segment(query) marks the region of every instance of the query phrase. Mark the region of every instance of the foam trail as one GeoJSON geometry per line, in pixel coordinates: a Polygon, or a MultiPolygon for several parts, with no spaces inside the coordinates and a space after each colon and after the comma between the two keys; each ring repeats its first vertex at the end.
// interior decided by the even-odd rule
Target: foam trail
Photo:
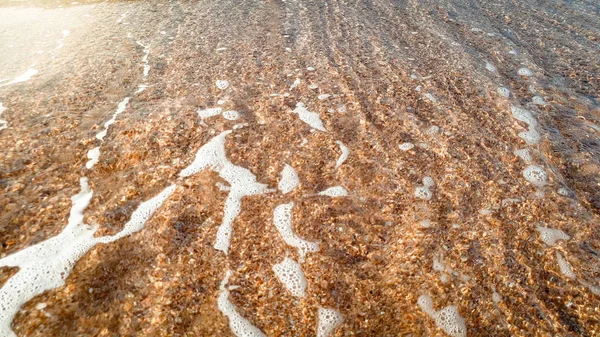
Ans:
{"type": "Polygon", "coordinates": [[[6,86],[18,83],[24,82],[29,80],[38,73],[38,70],[30,68],[26,72],[7,83],[0,85],[0,87],[6,86]]]}
{"type": "Polygon", "coordinates": [[[336,169],[340,167],[347,159],[350,153],[350,150],[340,141],[336,141],[336,143],[340,148],[341,152],[342,152],[337,161],[335,167],[336,169]]]}
{"type": "Polygon", "coordinates": [[[89,188],[87,178],[80,178],[81,191],[71,198],[72,206],[67,226],[61,233],[54,237],[19,251],[0,260],[0,266],[19,267],[19,271],[8,280],[0,290],[0,336],[16,336],[11,329],[11,324],[14,317],[23,305],[34,297],[48,290],[62,286],[77,260],[96,244],[94,236],[96,228],[82,224],[84,210],[88,205],[92,196],[92,192],[89,188]]]}
{"type": "Polygon", "coordinates": [[[271,192],[268,188],[266,184],[258,183],[254,174],[248,169],[235,165],[229,161],[226,155],[225,148],[225,137],[233,131],[227,130],[212,139],[197,151],[194,161],[179,173],[180,178],[184,178],[206,169],[219,173],[220,177],[227,181],[231,185],[230,190],[224,206],[224,214],[222,222],[217,232],[214,248],[228,254],[232,231],[232,226],[235,219],[239,214],[241,209],[241,202],[243,197],[271,192]]]}
{"type": "Polygon", "coordinates": [[[149,74],[150,68],[151,68],[149,65],[148,59],[150,51],[149,46],[147,46],[138,41],[137,40],[137,44],[144,48],[144,56],[142,57],[143,69],[143,79],[145,80],[149,74]]]}
{"type": "Polygon", "coordinates": [[[86,163],[86,168],[91,169],[99,160],[100,151],[100,147],[96,147],[88,151],[87,156],[89,160],[86,163]]]}
{"type": "Polygon", "coordinates": [[[78,260],[97,244],[113,242],[119,239],[141,230],[154,213],[175,190],[176,185],[172,185],[166,188],[157,196],[141,204],[133,213],[129,221],[121,231],[115,235],[97,238],[93,237],[98,227],[83,224],[83,213],[89,204],[93,193],[89,188],[87,177],[80,178],[81,191],[71,198],[72,206],[67,226],[56,236],[0,259],[0,266],[19,267],[19,271],[8,280],[0,290],[0,336],[16,336],[11,329],[11,323],[17,313],[23,305],[34,297],[48,290],[62,286],[78,260]]]}
{"type": "Polygon", "coordinates": [[[218,299],[218,308],[229,320],[229,326],[234,335],[238,337],[267,337],[264,333],[238,313],[234,305],[229,300],[229,291],[226,287],[232,272],[228,270],[225,277],[220,285],[220,293],[218,299]]]}
{"type": "Polygon", "coordinates": [[[106,243],[113,242],[122,238],[130,235],[142,229],[147,221],[150,219],[157,209],[161,207],[164,202],[170,197],[177,187],[177,185],[173,184],[164,189],[156,196],[140,204],[136,210],[132,214],[129,221],[125,225],[123,229],[115,235],[99,238],[99,242],[106,243]]]}
{"type": "MultiPolygon", "coordinates": [[[[105,122],[103,130],[96,134],[97,139],[103,142],[108,130],[111,125],[115,123],[117,116],[123,112],[127,107],[131,97],[127,97],[117,105],[118,107],[111,119],[105,122]]],[[[91,169],[99,161],[100,153],[100,147],[96,147],[88,151],[87,156],[89,160],[86,164],[86,168],[91,169]]]]}
{"type": "Polygon", "coordinates": [[[289,203],[278,205],[274,210],[273,217],[273,221],[279,233],[287,244],[298,249],[301,262],[307,253],[319,251],[319,244],[307,241],[298,236],[293,230],[292,225],[292,209],[294,205],[294,201],[289,203]]]}
{"type": "MultiPolygon", "coordinates": [[[[8,124],[6,120],[4,120],[0,119],[0,131],[7,128],[8,126],[8,124]]],[[[1,116],[3,112],[7,110],[6,106],[5,108],[2,102],[0,102],[0,116],[1,116]]]]}

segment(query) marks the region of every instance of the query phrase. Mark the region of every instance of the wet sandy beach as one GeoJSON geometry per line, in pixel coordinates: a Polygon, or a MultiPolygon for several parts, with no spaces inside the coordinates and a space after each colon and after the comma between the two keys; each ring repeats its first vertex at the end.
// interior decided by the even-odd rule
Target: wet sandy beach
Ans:
{"type": "Polygon", "coordinates": [[[594,1],[229,1],[0,1],[0,336],[600,336],[600,4],[594,1]]]}

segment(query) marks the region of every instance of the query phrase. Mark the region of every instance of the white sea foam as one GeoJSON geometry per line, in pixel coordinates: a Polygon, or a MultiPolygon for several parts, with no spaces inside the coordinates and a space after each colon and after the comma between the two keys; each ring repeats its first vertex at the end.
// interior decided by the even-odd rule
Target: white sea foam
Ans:
{"type": "Polygon", "coordinates": [[[405,142],[405,143],[399,145],[399,148],[403,151],[408,151],[414,148],[414,144],[409,142],[405,142]]]}
{"type": "Polygon", "coordinates": [[[496,73],[497,71],[496,67],[491,63],[487,61],[486,60],[485,65],[487,70],[491,72],[496,73]]]}
{"type": "MultiPolygon", "coordinates": [[[[8,124],[6,120],[4,120],[0,119],[0,131],[7,128],[8,126],[8,124]]],[[[2,104],[4,103],[0,102],[0,116],[1,116],[3,112],[7,110],[7,108],[2,104]]]]}
{"type": "Polygon", "coordinates": [[[323,125],[323,124],[318,113],[312,112],[307,109],[302,102],[298,102],[293,112],[299,115],[299,119],[313,128],[325,132],[327,131],[323,125]]]}
{"type": "Polygon", "coordinates": [[[266,335],[259,329],[238,313],[236,308],[229,300],[229,291],[226,287],[232,272],[228,270],[225,277],[221,283],[220,288],[220,293],[218,299],[218,308],[229,320],[229,326],[233,334],[238,337],[266,337],[266,335]]]}
{"type": "Polygon", "coordinates": [[[570,264],[569,263],[560,252],[556,251],[556,256],[558,265],[561,272],[564,276],[570,279],[575,279],[576,277],[575,273],[574,273],[570,264]]]}
{"type": "Polygon", "coordinates": [[[337,169],[338,168],[346,161],[350,153],[350,150],[340,141],[336,141],[336,144],[339,146],[341,153],[337,161],[336,162],[335,168],[337,169]]]}
{"type": "Polygon", "coordinates": [[[298,78],[296,78],[292,85],[291,85],[289,90],[291,91],[298,86],[301,82],[302,81],[298,78]]]}
{"type": "Polygon", "coordinates": [[[547,104],[543,97],[539,96],[536,96],[532,97],[532,102],[537,105],[544,106],[547,104]]]}
{"type": "Polygon", "coordinates": [[[225,80],[217,80],[215,83],[216,87],[221,90],[224,90],[228,88],[229,86],[229,82],[225,80]]]}
{"type": "Polygon", "coordinates": [[[509,98],[511,93],[509,89],[506,87],[501,87],[497,89],[497,93],[501,96],[507,98],[509,98]]]}
{"type": "Polygon", "coordinates": [[[222,114],[223,118],[227,119],[228,120],[235,120],[239,119],[240,116],[238,112],[233,110],[227,110],[229,111],[224,111],[222,114]]]}
{"type": "Polygon", "coordinates": [[[281,178],[278,185],[278,189],[284,194],[286,194],[290,192],[298,186],[299,182],[299,178],[295,170],[291,165],[285,164],[283,169],[281,173],[281,178]]]}
{"type": "Polygon", "coordinates": [[[307,241],[301,238],[293,231],[292,220],[292,209],[295,203],[291,202],[290,203],[278,205],[274,210],[273,215],[273,221],[279,233],[287,244],[298,249],[301,262],[307,253],[315,252],[319,251],[319,244],[317,243],[307,241]]]}
{"type": "Polygon", "coordinates": [[[118,115],[125,111],[130,100],[130,97],[125,97],[118,105],[117,109],[113,114],[112,118],[106,122],[105,121],[104,128],[104,129],[96,135],[96,138],[102,141],[106,135],[107,133],[108,128],[113,124],[114,124],[118,115]]]}
{"type": "Polygon", "coordinates": [[[540,235],[541,240],[548,246],[554,246],[557,241],[562,240],[569,240],[571,237],[561,230],[557,229],[550,228],[538,226],[536,228],[540,235]]]}
{"type": "Polygon", "coordinates": [[[56,236],[0,259],[0,266],[19,267],[19,271],[10,278],[0,290],[0,336],[15,336],[10,327],[12,320],[22,305],[43,292],[62,286],[76,262],[98,243],[105,243],[112,242],[140,230],[152,215],[173,192],[176,188],[175,184],[166,188],[157,196],[141,204],[133,213],[130,220],[125,226],[123,230],[115,235],[96,238],[94,237],[97,227],[83,224],[84,210],[88,206],[93,194],[88,185],[87,177],[80,178],[81,191],[72,197],[72,205],[66,227],[56,236]]]}
{"type": "Polygon", "coordinates": [[[0,87],[6,86],[23,82],[30,80],[31,78],[37,74],[38,74],[38,70],[30,68],[26,70],[23,74],[17,77],[11,81],[4,84],[0,85],[0,87]]]}
{"type": "Polygon", "coordinates": [[[327,337],[334,333],[337,328],[343,323],[343,317],[336,309],[318,307],[318,316],[317,337],[327,337]]]}
{"type": "Polygon", "coordinates": [[[99,161],[100,151],[100,147],[96,147],[88,151],[87,156],[88,160],[89,159],[86,163],[86,168],[90,169],[99,161]]]}
{"type": "Polygon", "coordinates": [[[537,187],[541,187],[545,186],[548,182],[548,176],[544,169],[536,165],[529,165],[523,170],[522,174],[525,179],[529,182],[537,187]]]}
{"type": "Polygon", "coordinates": [[[184,178],[201,171],[205,169],[209,169],[218,173],[225,180],[230,184],[231,188],[225,203],[223,220],[217,232],[214,248],[228,254],[232,231],[232,226],[235,219],[241,211],[241,202],[243,197],[271,192],[268,188],[266,184],[258,183],[254,174],[247,169],[233,164],[229,160],[226,155],[225,148],[225,137],[233,131],[227,130],[212,139],[198,150],[194,160],[191,164],[180,172],[179,177],[184,178]]]}
{"type": "Polygon", "coordinates": [[[533,72],[528,68],[524,67],[521,68],[517,70],[518,75],[526,77],[530,77],[533,76],[533,72]]]}
{"type": "Polygon", "coordinates": [[[344,187],[340,186],[334,186],[322,191],[318,193],[318,195],[325,196],[334,197],[338,197],[347,196],[348,192],[344,187]]]}
{"type": "Polygon", "coordinates": [[[287,257],[281,262],[273,265],[272,269],[279,280],[292,295],[296,297],[304,297],[307,285],[307,282],[303,271],[300,265],[295,261],[287,257]]]}
{"type": "Polygon", "coordinates": [[[200,118],[203,119],[211,117],[218,115],[222,113],[222,108],[218,107],[216,108],[198,109],[197,112],[200,118]]]}
{"type": "Polygon", "coordinates": [[[522,159],[525,163],[531,163],[533,159],[532,157],[529,149],[523,148],[525,149],[520,149],[516,150],[513,152],[515,156],[517,156],[522,159]]]}
{"type": "Polygon", "coordinates": [[[414,195],[418,198],[421,199],[425,200],[429,200],[432,198],[433,194],[430,189],[430,188],[434,186],[435,183],[431,177],[424,177],[422,181],[424,186],[420,186],[416,187],[414,195]]]}
{"type": "Polygon", "coordinates": [[[457,307],[453,305],[448,306],[438,311],[435,310],[433,306],[433,302],[430,296],[426,295],[421,295],[418,299],[417,305],[431,318],[434,319],[437,326],[449,335],[453,337],[467,337],[467,331],[465,321],[458,311],[457,307]]]}
{"type": "Polygon", "coordinates": [[[514,118],[527,124],[528,126],[528,131],[519,133],[519,137],[521,137],[528,144],[533,145],[538,144],[541,139],[541,136],[537,130],[536,130],[538,123],[531,111],[525,109],[518,106],[512,105],[511,108],[511,112],[514,118]]]}
{"type": "Polygon", "coordinates": [[[319,96],[318,94],[318,99],[321,100],[325,100],[330,97],[332,96],[329,94],[320,94],[319,96]]]}

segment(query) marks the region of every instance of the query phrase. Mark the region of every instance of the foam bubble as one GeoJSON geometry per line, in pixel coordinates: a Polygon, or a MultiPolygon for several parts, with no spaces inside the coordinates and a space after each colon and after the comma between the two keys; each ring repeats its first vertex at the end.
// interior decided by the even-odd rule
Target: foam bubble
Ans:
{"type": "Polygon", "coordinates": [[[222,108],[218,107],[216,108],[198,109],[197,112],[200,118],[202,119],[212,117],[221,114],[222,110],[222,108]]]}
{"type": "Polygon", "coordinates": [[[541,136],[538,131],[534,129],[530,129],[530,130],[523,132],[521,132],[517,135],[521,138],[528,144],[530,145],[534,145],[539,143],[541,139],[541,136]]]}
{"type": "Polygon", "coordinates": [[[317,337],[327,337],[331,335],[343,322],[343,317],[336,309],[326,308],[318,307],[318,318],[317,337]]]}
{"type": "Polygon", "coordinates": [[[336,141],[336,143],[339,147],[341,152],[341,154],[336,162],[335,168],[337,169],[338,168],[346,161],[350,153],[350,150],[340,141],[336,141]]]}
{"type": "Polygon", "coordinates": [[[426,93],[424,96],[433,103],[437,103],[439,101],[430,93],[426,93]]]}
{"type": "Polygon", "coordinates": [[[576,277],[575,273],[573,271],[571,266],[561,253],[557,251],[556,254],[557,262],[559,266],[559,268],[562,274],[566,277],[570,279],[575,279],[576,277]]]}
{"type": "Polygon", "coordinates": [[[491,72],[496,73],[497,71],[496,67],[491,63],[487,61],[485,62],[486,68],[487,70],[491,72]]]}
{"type": "Polygon", "coordinates": [[[229,82],[226,80],[217,80],[215,83],[216,87],[221,90],[224,90],[228,88],[229,86],[229,82]]]}
{"type": "Polygon", "coordinates": [[[406,142],[402,144],[398,147],[403,151],[408,151],[414,148],[414,144],[409,142],[406,142]]]}
{"type": "Polygon", "coordinates": [[[517,74],[521,76],[528,77],[534,76],[533,75],[533,73],[529,68],[523,67],[519,69],[518,68],[517,74]]]}
{"type": "Polygon", "coordinates": [[[223,220],[217,232],[214,248],[222,251],[227,255],[229,249],[233,223],[235,219],[241,211],[241,201],[243,197],[248,196],[262,194],[270,191],[266,184],[258,183],[255,176],[250,170],[233,164],[229,160],[226,156],[225,147],[225,137],[233,131],[227,130],[212,139],[200,148],[196,154],[194,161],[180,172],[180,178],[184,178],[199,172],[205,169],[210,169],[218,173],[225,180],[230,184],[231,188],[225,202],[223,220]]]}
{"type": "Polygon", "coordinates": [[[305,108],[304,104],[302,102],[298,102],[293,112],[299,115],[299,119],[313,128],[325,132],[327,131],[323,125],[323,124],[318,113],[312,112],[305,108]]]}
{"type": "Polygon", "coordinates": [[[538,187],[544,187],[548,182],[548,176],[544,169],[536,165],[529,165],[523,170],[522,174],[525,179],[532,184],[538,187]]]}
{"type": "Polygon", "coordinates": [[[272,269],[279,280],[293,296],[298,297],[305,297],[305,291],[307,286],[307,282],[301,267],[298,263],[291,259],[286,256],[283,261],[277,264],[273,265],[272,269]]]}
{"type": "Polygon", "coordinates": [[[311,84],[308,86],[309,88],[314,90],[318,88],[318,85],[316,84],[311,84]]]}
{"type": "Polygon", "coordinates": [[[320,94],[319,96],[318,94],[318,99],[320,100],[324,100],[332,96],[329,94],[320,94]]]}
{"type": "Polygon", "coordinates": [[[285,164],[283,169],[281,173],[281,178],[278,185],[278,189],[284,194],[286,194],[290,192],[297,187],[299,183],[299,179],[297,174],[294,168],[287,164],[285,164]]]}
{"type": "Polygon", "coordinates": [[[347,190],[344,187],[340,186],[336,186],[328,188],[327,189],[318,193],[318,195],[333,197],[336,197],[347,196],[348,194],[347,190]]]}
{"type": "Polygon", "coordinates": [[[290,203],[278,205],[274,210],[273,217],[273,221],[279,233],[287,244],[298,249],[298,251],[301,261],[307,253],[319,251],[319,244],[307,241],[301,238],[293,231],[292,224],[292,209],[295,203],[291,202],[290,203]]]}
{"type": "Polygon", "coordinates": [[[453,305],[448,306],[438,311],[434,310],[431,297],[427,295],[421,295],[418,299],[417,304],[424,312],[434,320],[437,326],[449,335],[453,337],[467,337],[467,332],[464,318],[460,314],[457,307],[453,305]]]}
{"type": "Polygon", "coordinates": [[[266,337],[266,335],[258,328],[251,323],[238,313],[234,305],[229,300],[229,295],[230,293],[226,286],[231,275],[231,271],[228,270],[225,277],[220,286],[220,293],[218,299],[218,308],[229,320],[229,326],[233,334],[238,337],[266,337]]]}
{"type": "Polygon", "coordinates": [[[222,114],[223,117],[228,120],[237,120],[239,117],[239,113],[236,111],[231,110],[229,111],[224,111],[222,114]]]}
{"type": "Polygon", "coordinates": [[[533,115],[532,112],[519,106],[511,105],[511,112],[514,118],[525,123],[529,126],[535,126],[537,125],[537,121],[533,115]]]}
{"type": "Polygon", "coordinates": [[[506,87],[501,87],[497,89],[497,93],[501,96],[507,98],[509,98],[511,93],[509,89],[506,87]]]}
{"type": "Polygon", "coordinates": [[[313,67],[307,67],[307,70],[310,71],[315,71],[315,68],[313,67]]]}
{"type": "Polygon", "coordinates": [[[561,230],[557,229],[550,228],[538,226],[536,228],[540,235],[541,239],[545,244],[549,246],[553,246],[558,240],[569,240],[571,237],[561,230]]]}

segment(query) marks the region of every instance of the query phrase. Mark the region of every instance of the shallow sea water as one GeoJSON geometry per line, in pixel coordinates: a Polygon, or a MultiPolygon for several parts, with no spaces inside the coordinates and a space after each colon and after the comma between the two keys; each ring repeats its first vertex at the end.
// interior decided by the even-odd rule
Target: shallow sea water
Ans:
{"type": "Polygon", "coordinates": [[[600,293],[600,5],[593,1],[312,1],[290,0],[246,1],[23,1],[0,1],[0,336],[599,336],[600,293]]]}

